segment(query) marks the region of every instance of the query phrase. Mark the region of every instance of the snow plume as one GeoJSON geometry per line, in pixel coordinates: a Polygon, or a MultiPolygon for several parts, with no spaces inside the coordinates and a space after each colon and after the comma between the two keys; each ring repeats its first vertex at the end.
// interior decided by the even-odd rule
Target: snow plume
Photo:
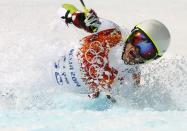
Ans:
{"type": "Polygon", "coordinates": [[[187,69],[186,71],[187,60],[185,57],[175,56],[173,57],[167,57],[162,58],[159,60],[142,66],[142,70],[141,85],[138,90],[135,91],[135,96],[134,94],[133,99],[135,99],[136,104],[138,103],[139,108],[140,107],[150,107],[161,110],[175,109],[179,109],[184,110],[182,109],[187,109],[187,79],[187,69]]]}
{"type": "MultiPolygon", "coordinates": [[[[33,64],[34,66],[29,69],[22,68],[22,72],[20,72],[20,68],[16,67],[11,77],[10,72],[6,71],[7,73],[3,75],[4,79],[1,79],[0,100],[0,108],[37,109],[47,109],[64,108],[76,110],[77,108],[82,109],[91,109],[104,110],[112,107],[110,102],[109,102],[102,96],[97,100],[90,100],[86,94],[76,94],[69,92],[63,90],[53,83],[54,77],[51,71],[52,62],[48,63],[46,59],[56,57],[56,53],[52,52],[49,56],[44,56],[33,64]],[[31,79],[30,75],[34,76],[36,78],[31,79]],[[45,65],[47,65],[45,69],[41,68],[45,65]],[[79,103],[78,106],[74,103],[79,103]],[[43,62],[40,62],[42,58],[43,62]]],[[[158,61],[151,62],[141,66],[141,83],[140,87],[133,87],[127,83],[125,83],[124,88],[120,87],[118,95],[115,96],[118,102],[117,106],[128,108],[141,109],[150,108],[156,110],[187,110],[187,91],[186,87],[187,83],[187,71],[185,68],[187,65],[187,61],[186,57],[176,56],[170,57],[164,57],[157,60],[158,61]]],[[[72,42],[68,44],[70,45],[76,44],[72,42]]],[[[62,51],[59,55],[59,56],[63,54],[62,51]]],[[[62,50],[66,50],[63,46],[62,50]]],[[[61,45],[56,44],[57,47],[61,45]]]]}

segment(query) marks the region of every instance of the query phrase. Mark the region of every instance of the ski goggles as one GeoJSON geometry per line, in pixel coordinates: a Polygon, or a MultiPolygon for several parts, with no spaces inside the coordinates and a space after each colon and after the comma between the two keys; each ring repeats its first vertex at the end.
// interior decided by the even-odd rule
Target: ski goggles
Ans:
{"type": "Polygon", "coordinates": [[[158,54],[158,52],[154,44],[150,38],[140,29],[136,27],[132,30],[132,31],[130,36],[128,38],[126,42],[126,43],[130,43],[134,46],[139,49],[139,54],[143,59],[147,61],[148,60],[152,59],[156,59],[160,57],[158,54]]]}

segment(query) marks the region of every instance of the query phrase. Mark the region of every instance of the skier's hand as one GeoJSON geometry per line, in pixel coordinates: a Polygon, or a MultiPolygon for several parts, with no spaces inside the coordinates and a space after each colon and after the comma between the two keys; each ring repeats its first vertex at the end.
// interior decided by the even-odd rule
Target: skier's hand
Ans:
{"type": "Polygon", "coordinates": [[[97,91],[96,92],[89,94],[88,97],[93,99],[94,98],[98,98],[100,93],[101,92],[97,91]]]}
{"type": "Polygon", "coordinates": [[[86,26],[92,28],[94,33],[95,32],[98,30],[98,29],[101,23],[100,24],[99,18],[95,12],[95,11],[91,9],[88,13],[87,12],[86,19],[84,21],[86,26]]]}
{"type": "Polygon", "coordinates": [[[107,99],[109,99],[112,103],[116,103],[116,99],[110,95],[106,95],[107,99]]]}
{"type": "Polygon", "coordinates": [[[134,81],[134,85],[137,87],[140,87],[140,72],[136,72],[138,73],[134,73],[133,72],[132,77],[134,81]]]}
{"type": "Polygon", "coordinates": [[[60,18],[61,17],[67,25],[72,23],[72,16],[69,10],[67,10],[63,8],[59,8],[58,12],[57,12],[60,18]]]}

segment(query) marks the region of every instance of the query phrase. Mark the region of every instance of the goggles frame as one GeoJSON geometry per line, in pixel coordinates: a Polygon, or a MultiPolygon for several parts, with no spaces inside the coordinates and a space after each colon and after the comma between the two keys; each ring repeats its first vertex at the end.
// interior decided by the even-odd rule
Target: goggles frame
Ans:
{"type": "MultiPolygon", "coordinates": [[[[145,58],[140,55],[143,59],[144,59],[142,63],[146,63],[152,60],[155,60],[161,57],[161,55],[159,55],[159,50],[155,43],[154,42],[149,35],[142,30],[142,29],[137,26],[135,26],[131,31],[131,33],[127,38],[126,42],[124,43],[127,43],[128,39],[133,35],[132,32],[135,32],[133,31],[137,30],[145,36],[146,38],[147,39],[152,43],[155,48],[156,52],[155,57],[148,59],[145,58]]],[[[134,44],[133,46],[135,46],[134,44]]]]}

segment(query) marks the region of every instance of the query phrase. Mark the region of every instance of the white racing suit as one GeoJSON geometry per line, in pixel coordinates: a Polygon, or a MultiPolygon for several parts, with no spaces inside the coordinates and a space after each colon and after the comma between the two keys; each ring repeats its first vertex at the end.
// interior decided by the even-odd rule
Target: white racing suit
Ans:
{"type": "Polygon", "coordinates": [[[97,32],[91,35],[86,37],[81,40],[81,44],[79,48],[73,48],[66,52],[66,54],[59,59],[59,60],[55,62],[54,66],[56,71],[54,71],[57,84],[69,90],[74,91],[81,93],[92,93],[99,88],[103,88],[105,90],[111,91],[115,82],[116,86],[123,83],[123,81],[127,80],[127,77],[136,71],[137,67],[133,66],[129,67],[128,65],[125,65],[121,58],[123,50],[124,44],[125,44],[123,40],[128,34],[120,29],[116,24],[108,20],[100,19],[101,24],[97,32]]]}

